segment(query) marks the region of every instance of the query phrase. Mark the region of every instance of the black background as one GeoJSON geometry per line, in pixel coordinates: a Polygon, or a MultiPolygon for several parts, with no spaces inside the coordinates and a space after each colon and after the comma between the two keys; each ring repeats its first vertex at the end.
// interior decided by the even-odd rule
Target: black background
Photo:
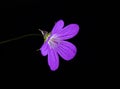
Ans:
{"type": "Polygon", "coordinates": [[[65,26],[72,23],[76,23],[79,24],[80,28],[78,35],[71,39],[69,41],[76,45],[78,51],[76,56],[73,60],[69,61],[64,61],[61,57],[60,60],[60,65],[58,70],[54,72],[51,71],[47,63],[47,56],[43,57],[40,52],[35,50],[41,47],[43,43],[43,38],[40,36],[34,36],[24,38],[20,40],[10,42],[10,43],[1,44],[0,47],[0,59],[4,75],[8,78],[11,78],[17,80],[30,80],[32,79],[40,81],[43,80],[47,80],[47,82],[50,80],[56,80],[54,81],[65,80],[69,80],[71,81],[72,79],[77,80],[75,79],[82,81],[80,82],[92,81],[95,79],[97,67],[96,60],[96,38],[95,34],[96,30],[96,20],[95,11],[92,7],[92,3],[90,6],[89,2],[83,4],[82,2],[74,1],[64,2],[66,1],[23,1],[19,0],[13,3],[4,3],[6,4],[1,7],[0,25],[0,41],[18,37],[27,34],[41,34],[38,30],[39,28],[45,30],[49,32],[51,31],[56,21],[63,19],[65,23],[65,26]]]}

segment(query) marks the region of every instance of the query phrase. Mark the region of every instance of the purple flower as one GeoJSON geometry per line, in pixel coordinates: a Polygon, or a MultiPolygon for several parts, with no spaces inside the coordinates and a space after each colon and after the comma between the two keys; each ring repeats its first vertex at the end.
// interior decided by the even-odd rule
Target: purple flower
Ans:
{"type": "Polygon", "coordinates": [[[63,59],[68,61],[69,60],[73,59],[75,57],[77,50],[75,46],[71,43],[67,41],[64,41],[71,38],[73,38],[76,34],[77,36],[77,34],[79,30],[79,26],[76,24],[71,24],[65,27],[64,28],[64,24],[63,20],[59,20],[55,25],[53,28],[51,33],[46,33],[48,32],[44,33],[45,32],[41,31],[44,36],[45,41],[44,42],[44,43],[40,49],[43,56],[49,55],[48,56],[48,64],[51,70],[54,71],[58,69],[59,65],[59,56],[57,55],[60,55],[63,59]]]}

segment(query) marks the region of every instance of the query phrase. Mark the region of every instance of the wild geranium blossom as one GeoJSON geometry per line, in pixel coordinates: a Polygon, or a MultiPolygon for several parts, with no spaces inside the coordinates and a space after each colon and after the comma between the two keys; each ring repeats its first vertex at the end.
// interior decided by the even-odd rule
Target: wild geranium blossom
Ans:
{"type": "Polygon", "coordinates": [[[41,31],[43,33],[44,37],[44,43],[40,49],[41,50],[41,54],[44,56],[47,56],[48,54],[48,64],[51,70],[54,71],[58,69],[59,65],[59,56],[57,55],[60,55],[63,59],[68,61],[69,60],[73,59],[75,57],[77,50],[75,46],[71,43],[65,40],[72,38],[76,35],[77,35],[77,34],[79,30],[79,26],[76,24],[70,24],[64,27],[64,22],[63,20],[59,20],[55,25],[50,33],[46,33],[48,32],[44,33],[45,32],[41,31]]]}

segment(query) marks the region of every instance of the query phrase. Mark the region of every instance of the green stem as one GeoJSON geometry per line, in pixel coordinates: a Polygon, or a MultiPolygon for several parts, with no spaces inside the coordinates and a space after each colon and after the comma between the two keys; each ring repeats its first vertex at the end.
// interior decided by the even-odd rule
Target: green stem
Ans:
{"type": "Polygon", "coordinates": [[[9,42],[21,39],[26,37],[33,36],[42,36],[39,34],[28,34],[26,35],[25,35],[15,38],[9,40],[1,41],[0,44],[8,43],[9,42]]]}

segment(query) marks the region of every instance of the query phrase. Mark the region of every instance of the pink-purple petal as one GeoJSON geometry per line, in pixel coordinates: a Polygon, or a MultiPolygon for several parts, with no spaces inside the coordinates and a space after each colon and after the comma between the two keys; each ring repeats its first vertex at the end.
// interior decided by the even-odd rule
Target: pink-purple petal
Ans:
{"type": "Polygon", "coordinates": [[[59,32],[60,30],[61,32],[61,28],[62,29],[64,25],[64,21],[63,20],[59,20],[55,25],[52,30],[52,34],[55,34],[59,32]]]}
{"type": "Polygon", "coordinates": [[[75,46],[71,43],[66,41],[62,41],[59,45],[57,49],[58,54],[65,60],[70,60],[74,58],[76,54],[77,50],[75,46]]]}
{"type": "Polygon", "coordinates": [[[79,31],[79,26],[76,24],[71,24],[67,26],[62,29],[63,30],[58,33],[60,34],[58,34],[61,39],[64,40],[72,38],[76,35],[77,35],[77,34],[79,31]]]}
{"type": "Polygon", "coordinates": [[[57,52],[53,49],[49,49],[48,54],[48,64],[51,70],[54,71],[58,69],[59,65],[59,58],[57,52]]]}
{"type": "Polygon", "coordinates": [[[48,44],[49,43],[45,42],[44,43],[40,49],[41,50],[41,54],[44,56],[46,56],[48,53],[48,44]]]}

